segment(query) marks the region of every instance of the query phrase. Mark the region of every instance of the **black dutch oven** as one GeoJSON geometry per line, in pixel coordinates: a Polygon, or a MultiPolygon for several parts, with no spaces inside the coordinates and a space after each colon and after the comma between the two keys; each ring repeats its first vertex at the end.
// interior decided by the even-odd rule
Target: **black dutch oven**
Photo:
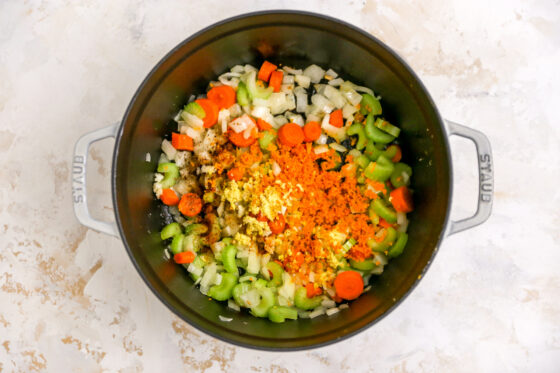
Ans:
{"type": "Polygon", "coordinates": [[[394,309],[422,278],[444,237],[482,223],[489,217],[492,203],[492,156],[488,139],[479,132],[448,121],[444,123],[426,89],[414,72],[394,51],[369,34],[347,23],[317,14],[295,11],[266,11],[234,17],[210,26],[185,40],[166,55],[147,76],[132,99],[121,122],[84,135],[76,144],[73,162],[73,197],[76,216],[83,225],[121,238],[134,265],[147,285],[162,302],[179,317],[199,330],[225,341],[247,347],[270,350],[295,350],[315,347],[339,341],[367,328],[394,309]],[[172,130],[172,118],[185,103],[191,93],[203,91],[208,81],[237,64],[260,65],[264,58],[301,68],[312,63],[332,68],[353,81],[372,88],[383,97],[384,116],[401,126],[401,139],[406,162],[412,166],[415,210],[409,216],[409,242],[403,255],[391,261],[381,276],[372,277],[370,290],[351,303],[350,307],[334,315],[277,324],[242,313],[231,311],[222,303],[211,301],[196,288],[184,269],[165,258],[158,232],[164,226],[160,202],[154,199],[152,189],[153,175],[159,155],[161,139],[172,130]],[[479,195],[477,212],[472,217],[459,221],[448,221],[452,192],[452,168],[448,138],[451,134],[471,139],[476,144],[479,170],[479,195]],[[112,196],[116,223],[101,222],[92,218],[88,212],[85,189],[85,167],[89,144],[107,137],[115,137],[112,171],[112,196]],[[231,322],[220,322],[219,315],[234,318],[231,322]],[[146,153],[151,154],[151,161],[146,161],[146,153]]]}

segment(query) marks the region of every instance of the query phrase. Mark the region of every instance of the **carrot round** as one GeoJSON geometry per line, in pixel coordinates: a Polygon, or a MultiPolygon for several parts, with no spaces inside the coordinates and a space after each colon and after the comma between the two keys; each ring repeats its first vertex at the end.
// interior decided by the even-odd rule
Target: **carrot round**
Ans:
{"type": "Polygon", "coordinates": [[[238,181],[242,179],[244,173],[242,169],[238,167],[234,167],[227,172],[227,175],[230,180],[233,180],[238,181]]]}
{"type": "Polygon", "coordinates": [[[212,101],[208,99],[199,99],[194,102],[200,105],[203,109],[205,113],[205,117],[203,119],[204,127],[209,128],[213,126],[217,123],[219,110],[218,106],[212,101]]]}
{"type": "Polygon", "coordinates": [[[276,70],[277,66],[267,61],[264,61],[258,73],[258,79],[268,82],[272,73],[272,72],[276,70]]]}
{"type": "Polygon", "coordinates": [[[209,100],[213,102],[217,105],[219,109],[226,109],[230,107],[235,104],[236,100],[236,92],[233,87],[226,85],[214,87],[208,91],[207,96],[209,100]]]}
{"type": "Polygon", "coordinates": [[[315,121],[311,121],[304,125],[303,130],[306,143],[307,142],[312,142],[318,139],[320,136],[322,132],[321,127],[319,123],[315,121]]]}
{"type": "Polygon", "coordinates": [[[273,128],[272,125],[260,118],[257,118],[257,126],[259,130],[264,131],[268,130],[273,128]]]}
{"type": "Polygon", "coordinates": [[[191,251],[184,251],[186,252],[181,252],[174,255],[174,261],[178,264],[183,264],[192,263],[194,260],[196,255],[191,251]]]}
{"type": "Polygon", "coordinates": [[[271,73],[269,81],[269,86],[273,88],[273,92],[280,92],[281,87],[283,78],[283,72],[278,70],[276,70],[271,73]]]}
{"type": "Polygon", "coordinates": [[[172,133],[172,145],[175,149],[180,150],[185,150],[192,151],[194,150],[194,146],[193,139],[187,135],[185,134],[174,133],[176,132],[172,133]]]}
{"type": "Polygon", "coordinates": [[[343,120],[342,111],[343,110],[339,109],[334,111],[330,114],[329,123],[332,125],[339,128],[343,127],[343,120]]]}
{"type": "Polygon", "coordinates": [[[413,205],[412,196],[409,190],[406,186],[402,186],[390,192],[390,200],[394,207],[396,211],[401,212],[407,213],[413,211],[413,205]]]}
{"type": "Polygon", "coordinates": [[[190,217],[196,216],[201,212],[203,204],[201,198],[197,194],[193,193],[187,193],[182,196],[178,206],[179,211],[184,215],[190,217]]]}
{"type": "Polygon", "coordinates": [[[278,140],[281,144],[292,147],[301,144],[304,140],[304,133],[302,127],[294,123],[287,123],[282,126],[278,131],[278,140]]]}
{"type": "Polygon", "coordinates": [[[280,214],[273,220],[268,222],[269,226],[273,234],[278,234],[282,233],[285,229],[286,223],[284,216],[280,214]]]}
{"type": "Polygon", "coordinates": [[[353,271],[345,271],[338,274],[334,282],[336,293],[340,298],[348,300],[352,300],[358,298],[361,294],[364,288],[363,280],[359,272],[353,271]]]}
{"type": "Polygon", "coordinates": [[[160,198],[163,203],[167,205],[172,206],[177,205],[179,202],[179,198],[175,192],[171,189],[167,188],[169,189],[163,189],[160,198]]]}
{"type": "Polygon", "coordinates": [[[251,146],[257,139],[258,132],[256,128],[255,127],[249,138],[245,138],[243,132],[236,133],[232,130],[228,130],[228,137],[230,141],[231,142],[238,147],[242,148],[251,146]]]}

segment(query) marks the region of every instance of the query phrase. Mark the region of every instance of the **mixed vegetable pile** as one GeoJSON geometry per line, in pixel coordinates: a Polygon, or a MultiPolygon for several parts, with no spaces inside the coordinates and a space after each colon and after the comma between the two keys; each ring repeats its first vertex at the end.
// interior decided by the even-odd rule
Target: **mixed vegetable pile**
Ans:
{"type": "Polygon", "coordinates": [[[303,70],[277,66],[265,60],[259,70],[250,65],[236,66],[210,84],[207,94],[192,98],[177,116],[178,130],[162,142],[162,153],[155,176],[154,192],[174,219],[160,231],[175,262],[184,266],[202,293],[218,301],[227,301],[230,308],[237,311],[247,307],[255,317],[266,317],[273,322],[283,322],[287,319],[311,318],[324,314],[331,315],[348,306],[345,302],[357,298],[366,290],[371,274],[379,275],[390,259],[402,254],[407,242],[407,213],[414,209],[409,187],[412,169],[401,161],[402,153],[397,140],[401,130],[383,118],[380,100],[371,89],[356,85],[339,77],[336,72],[312,65],[303,70]]]}

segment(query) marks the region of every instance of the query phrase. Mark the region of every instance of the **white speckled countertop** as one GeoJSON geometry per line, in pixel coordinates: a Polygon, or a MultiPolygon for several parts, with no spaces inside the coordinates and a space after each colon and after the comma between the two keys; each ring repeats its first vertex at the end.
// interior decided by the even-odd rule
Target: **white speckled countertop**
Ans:
{"type": "MultiPolygon", "coordinates": [[[[560,129],[557,112],[560,100],[560,3],[556,1],[419,1],[304,1],[118,1],[84,2],[0,1],[0,267],[0,371],[96,372],[100,371],[273,372],[558,372],[560,368],[560,129]],[[444,116],[485,132],[492,142],[495,162],[495,199],[493,216],[482,226],[446,239],[431,269],[414,293],[381,323],[345,342],[311,351],[285,354],[258,352],[226,344],[198,332],[174,316],[150,292],[132,266],[120,240],[82,228],[74,218],[71,204],[70,161],[73,144],[81,134],[119,120],[142,78],[166,52],[190,34],[225,17],[271,7],[311,10],[335,16],[366,29],[396,49],[416,70],[429,89],[444,116]]],[[[452,140],[456,169],[453,217],[465,216],[474,209],[476,177],[474,147],[465,141],[452,140]]],[[[90,203],[95,216],[111,218],[109,177],[112,141],[93,146],[89,183],[90,203]]]]}

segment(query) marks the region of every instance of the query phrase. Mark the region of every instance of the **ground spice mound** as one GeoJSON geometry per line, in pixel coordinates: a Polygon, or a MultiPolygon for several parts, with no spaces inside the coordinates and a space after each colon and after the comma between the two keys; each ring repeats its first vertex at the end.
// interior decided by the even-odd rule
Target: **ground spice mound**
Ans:
{"type": "Polygon", "coordinates": [[[270,153],[270,170],[275,162],[281,171],[277,176],[270,172],[260,177],[260,184],[255,192],[262,192],[268,187],[275,187],[284,195],[285,217],[287,228],[283,233],[268,237],[265,241],[265,249],[270,252],[275,252],[288,272],[298,274],[302,283],[308,282],[308,275],[311,271],[320,276],[315,280],[325,286],[333,280],[337,264],[343,257],[362,260],[372,255],[367,243],[368,239],[374,236],[377,229],[369,223],[369,218],[367,214],[368,198],[363,195],[354,176],[345,175],[334,169],[339,155],[333,150],[316,155],[310,144],[302,144],[292,148],[281,146],[270,153]],[[345,254],[342,250],[342,245],[350,236],[356,240],[356,245],[345,254]]]}

